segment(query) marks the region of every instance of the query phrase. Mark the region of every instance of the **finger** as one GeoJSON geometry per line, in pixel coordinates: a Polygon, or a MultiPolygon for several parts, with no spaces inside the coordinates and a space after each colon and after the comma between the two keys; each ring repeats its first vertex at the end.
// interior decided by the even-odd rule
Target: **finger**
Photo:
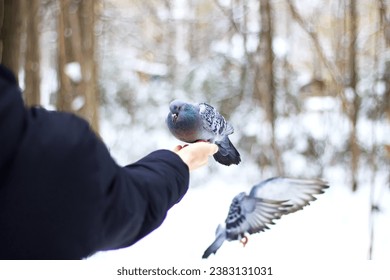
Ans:
{"type": "Polygon", "coordinates": [[[211,149],[211,154],[214,154],[218,152],[219,148],[216,144],[211,144],[212,148],[211,149]]]}
{"type": "Polygon", "coordinates": [[[218,146],[215,144],[211,143],[207,141],[200,140],[193,144],[200,148],[203,152],[210,154],[213,154],[217,152],[218,150],[218,146]]]}
{"type": "Polygon", "coordinates": [[[177,152],[181,150],[183,147],[180,145],[178,145],[173,148],[173,152],[177,152]]]}
{"type": "Polygon", "coordinates": [[[217,145],[212,143],[207,142],[203,142],[205,143],[200,145],[202,145],[206,148],[205,149],[204,151],[208,154],[211,155],[215,154],[218,150],[219,149],[217,145]]]}

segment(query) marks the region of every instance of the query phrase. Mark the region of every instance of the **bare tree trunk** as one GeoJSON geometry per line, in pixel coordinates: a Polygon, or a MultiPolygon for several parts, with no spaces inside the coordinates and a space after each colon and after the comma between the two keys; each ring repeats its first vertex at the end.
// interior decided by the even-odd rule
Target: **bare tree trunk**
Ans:
{"type": "Polygon", "coordinates": [[[22,19],[20,11],[21,5],[21,0],[1,0],[2,4],[3,10],[1,14],[2,18],[2,22],[0,34],[1,46],[1,63],[11,69],[15,74],[17,79],[18,77],[20,57],[20,39],[21,35],[22,19]]]}
{"type": "Polygon", "coordinates": [[[357,175],[360,152],[360,148],[357,139],[357,124],[361,99],[357,93],[358,72],[358,68],[356,60],[358,56],[356,40],[357,36],[357,19],[358,15],[356,9],[356,1],[349,0],[348,11],[347,10],[349,27],[348,32],[349,36],[349,44],[347,52],[348,56],[347,60],[348,64],[347,70],[349,75],[347,83],[343,82],[345,80],[339,69],[338,70],[337,65],[327,58],[324,51],[321,47],[317,33],[305,22],[292,3],[291,0],[287,0],[287,4],[293,17],[311,38],[320,59],[328,69],[332,79],[332,81],[340,99],[345,113],[349,118],[351,125],[350,139],[351,171],[352,190],[357,190],[357,182],[356,175],[357,175]],[[354,99],[352,103],[345,95],[345,86],[349,88],[354,93],[354,99]]]}
{"type": "Polygon", "coordinates": [[[354,94],[354,99],[351,105],[350,113],[350,117],[352,128],[350,136],[351,160],[351,174],[352,190],[355,191],[357,190],[357,176],[359,161],[360,153],[360,149],[357,138],[357,124],[360,105],[361,99],[357,92],[358,73],[357,72],[357,43],[356,45],[357,37],[357,18],[356,5],[357,5],[355,0],[350,0],[349,5],[349,12],[350,28],[349,32],[350,36],[349,52],[349,83],[348,85],[354,94]]]}
{"type": "Polygon", "coordinates": [[[273,72],[274,68],[273,62],[274,60],[274,56],[272,48],[272,41],[273,37],[271,5],[270,0],[260,0],[260,6],[261,30],[259,37],[260,42],[259,43],[256,56],[257,56],[257,63],[254,93],[254,97],[260,101],[266,113],[267,119],[271,127],[271,147],[274,155],[274,159],[276,164],[278,173],[282,175],[283,170],[280,158],[280,153],[275,140],[275,122],[276,118],[275,109],[275,97],[276,93],[274,85],[274,76],[273,72]]]}
{"type": "Polygon", "coordinates": [[[97,84],[97,70],[95,60],[95,34],[94,36],[96,1],[86,1],[60,0],[60,8],[58,20],[58,32],[59,36],[58,45],[58,58],[60,90],[57,102],[57,108],[61,110],[74,112],[86,119],[91,125],[94,130],[98,133],[98,118],[99,96],[97,84]],[[80,67],[80,78],[71,77],[75,73],[65,73],[69,63],[75,63],[75,65],[80,67]]]}
{"type": "Polygon", "coordinates": [[[60,5],[58,21],[58,61],[59,87],[59,93],[57,99],[57,109],[64,111],[72,111],[71,105],[74,97],[73,96],[69,77],[65,74],[65,69],[67,62],[67,56],[65,42],[65,33],[67,18],[67,12],[69,8],[69,1],[65,0],[60,0],[60,5]]]}
{"type": "MultiPolygon", "coordinates": [[[[166,32],[166,39],[168,43],[169,48],[167,51],[168,55],[168,59],[167,63],[169,66],[170,70],[168,76],[171,82],[172,88],[173,89],[177,88],[178,86],[178,71],[179,67],[178,63],[176,59],[176,50],[175,46],[178,39],[178,30],[175,23],[173,22],[168,22],[168,23],[165,28],[166,29],[165,34],[166,32]]],[[[169,14],[173,17],[173,7],[171,1],[164,1],[165,8],[169,14]]]]}
{"type": "Polygon", "coordinates": [[[99,132],[99,116],[98,111],[100,102],[99,101],[99,93],[97,83],[97,70],[95,58],[95,21],[96,5],[97,1],[82,1],[80,4],[80,11],[79,15],[80,19],[81,42],[82,40],[81,51],[84,60],[80,57],[81,65],[81,72],[84,84],[84,88],[85,106],[81,107],[80,113],[88,120],[95,131],[99,132]]]}
{"type": "Polygon", "coordinates": [[[251,65],[250,60],[250,56],[247,50],[247,44],[248,38],[247,34],[248,30],[247,28],[248,22],[247,16],[248,12],[248,7],[246,1],[241,1],[241,8],[243,11],[243,20],[242,25],[241,32],[243,39],[244,58],[244,62],[241,67],[240,86],[240,91],[239,96],[241,101],[247,91],[248,77],[249,68],[251,65]]]}
{"type": "MultiPolygon", "coordinates": [[[[387,17],[387,10],[388,8],[385,0],[378,0],[379,11],[380,17],[380,25],[383,29],[383,35],[385,46],[388,50],[390,47],[390,21],[387,17]]],[[[386,62],[385,67],[384,79],[386,86],[385,94],[384,95],[384,109],[387,116],[390,122],[390,61],[386,62]]]]}
{"type": "MultiPolygon", "coordinates": [[[[376,189],[375,180],[378,170],[378,146],[382,146],[376,142],[375,133],[372,133],[373,142],[369,156],[369,162],[372,169],[370,187],[370,193],[369,202],[370,206],[369,221],[369,238],[368,259],[372,260],[374,256],[375,242],[375,233],[376,225],[375,220],[378,213],[380,214],[380,200],[384,197],[382,192],[389,186],[382,185],[379,195],[375,193],[376,189]]],[[[383,52],[383,48],[388,49],[390,46],[390,23],[387,17],[387,6],[384,0],[378,0],[378,25],[382,32],[375,33],[375,47],[376,51],[375,58],[375,65],[374,69],[379,69],[379,62],[382,58],[380,54],[383,52]]],[[[377,77],[385,82],[385,91],[383,97],[383,101],[380,112],[386,114],[390,121],[390,61],[385,61],[383,77],[377,77]]],[[[390,155],[390,150],[388,150],[388,155],[390,155]]]]}
{"type": "Polygon", "coordinates": [[[24,92],[25,100],[26,105],[30,106],[39,105],[40,103],[40,57],[39,52],[40,48],[39,39],[39,31],[40,17],[39,12],[40,4],[40,0],[31,0],[24,3],[26,8],[27,22],[26,27],[27,39],[26,46],[27,44],[25,63],[25,88],[24,92]]]}
{"type": "Polygon", "coordinates": [[[257,69],[257,76],[261,78],[257,80],[257,92],[259,99],[262,103],[265,109],[268,120],[274,129],[275,114],[274,110],[275,94],[274,82],[273,69],[273,63],[274,57],[272,47],[272,39],[273,33],[272,29],[271,8],[269,0],[261,0],[260,3],[261,30],[260,35],[260,41],[257,52],[259,56],[260,61],[259,66],[257,69]]]}

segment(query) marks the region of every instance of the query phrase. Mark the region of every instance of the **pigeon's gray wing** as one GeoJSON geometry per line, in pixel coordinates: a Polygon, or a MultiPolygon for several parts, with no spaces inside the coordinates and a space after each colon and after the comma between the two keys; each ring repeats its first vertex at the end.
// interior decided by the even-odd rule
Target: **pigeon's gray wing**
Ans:
{"type": "Polygon", "coordinates": [[[216,136],[218,138],[222,139],[223,136],[231,135],[234,131],[233,127],[225,120],[223,116],[219,114],[215,108],[210,105],[206,103],[201,103],[197,106],[199,106],[199,111],[200,119],[201,117],[203,123],[203,127],[206,131],[210,132],[216,136]]]}
{"type": "Polygon", "coordinates": [[[214,143],[219,146],[218,152],[213,155],[214,159],[218,162],[224,165],[229,166],[232,164],[239,164],[241,160],[240,154],[231,142],[228,136],[234,132],[233,127],[225,120],[223,116],[219,114],[215,108],[210,105],[206,103],[198,103],[199,118],[201,122],[202,129],[200,131],[200,139],[206,140],[214,143]]]}
{"type": "Polygon", "coordinates": [[[216,234],[216,238],[214,242],[206,249],[202,257],[203,258],[208,258],[211,254],[215,254],[220,247],[221,247],[223,243],[226,239],[226,232],[224,228],[220,225],[217,227],[216,234]]]}
{"type": "Polygon", "coordinates": [[[287,212],[290,206],[284,201],[278,201],[266,199],[250,197],[242,193],[233,198],[226,221],[226,235],[228,240],[235,240],[243,237],[246,232],[251,234],[263,231],[268,228],[268,225],[274,224],[273,220],[278,218],[287,212]]]}
{"type": "Polygon", "coordinates": [[[309,205],[309,202],[317,199],[314,195],[316,195],[324,193],[324,190],[329,187],[327,182],[317,179],[312,180],[302,179],[285,178],[281,177],[277,177],[275,178],[271,178],[260,183],[254,186],[251,191],[249,196],[255,198],[259,198],[275,200],[283,200],[292,206],[287,213],[292,213],[296,211],[301,210],[304,206],[309,205]]]}

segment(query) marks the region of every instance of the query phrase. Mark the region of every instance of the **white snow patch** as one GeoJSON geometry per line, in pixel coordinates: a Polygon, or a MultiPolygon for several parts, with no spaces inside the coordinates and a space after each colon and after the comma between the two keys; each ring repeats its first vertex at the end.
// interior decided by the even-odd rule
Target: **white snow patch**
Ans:
{"type": "Polygon", "coordinates": [[[79,63],[77,62],[72,62],[67,64],[66,63],[64,71],[67,76],[74,82],[77,83],[81,82],[82,78],[81,67],[79,63]]]}
{"type": "Polygon", "coordinates": [[[85,97],[80,95],[73,99],[73,100],[71,104],[72,110],[77,111],[81,109],[85,104],[85,97]]]}
{"type": "Polygon", "coordinates": [[[305,99],[305,107],[307,111],[323,111],[338,110],[339,108],[339,102],[336,98],[329,96],[325,96],[323,97],[309,97],[305,99]]]}
{"type": "Polygon", "coordinates": [[[289,46],[285,39],[280,37],[275,37],[277,38],[274,38],[272,43],[273,51],[277,57],[282,58],[286,56],[288,54],[289,46]]]}

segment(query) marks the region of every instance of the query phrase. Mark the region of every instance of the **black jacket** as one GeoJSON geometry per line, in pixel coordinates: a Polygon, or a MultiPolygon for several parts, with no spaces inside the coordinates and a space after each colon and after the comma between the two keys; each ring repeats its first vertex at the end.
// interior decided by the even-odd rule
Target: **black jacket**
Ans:
{"type": "Polygon", "coordinates": [[[155,151],[138,161],[125,167],[118,166],[111,157],[106,147],[91,130],[87,122],[69,113],[52,112],[39,108],[25,108],[13,74],[0,65],[0,259],[77,259],[84,258],[98,251],[128,247],[158,227],[163,221],[168,210],[181,199],[188,189],[189,179],[189,171],[187,165],[173,152],[166,150],[155,151]]]}

